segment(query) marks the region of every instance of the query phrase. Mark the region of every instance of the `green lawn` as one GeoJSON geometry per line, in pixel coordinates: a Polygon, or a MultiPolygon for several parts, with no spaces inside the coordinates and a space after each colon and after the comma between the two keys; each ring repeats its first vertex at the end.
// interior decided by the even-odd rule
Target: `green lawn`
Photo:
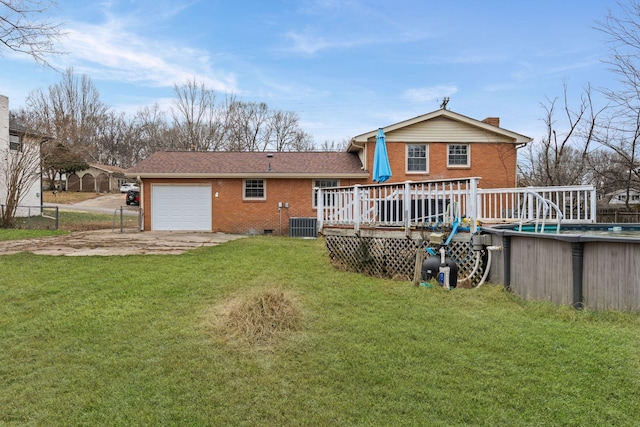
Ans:
{"type": "Polygon", "coordinates": [[[24,254],[0,257],[0,425],[107,425],[352,426],[551,425],[588,426],[604,425],[635,426],[640,418],[640,315],[627,313],[577,311],[540,302],[524,302],[491,285],[472,290],[413,287],[409,282],[382,280],[333,269],[321,241],[256,236],[176,256],[52,257],[24,254]],[[302,314],[302,328],[280,332],[273,341],[259,344],[241,335],[226,333],[219,321],[224,308],[253,292],[273,289],[284,292],[302,314]]]}
{"type": "Polygon", "coordinates": [[[61,230],[46,230],[28,229],[0,228],[0,241],[15,240],[29,239],[49,236],[65,234],[68,232],[61,230]]]}

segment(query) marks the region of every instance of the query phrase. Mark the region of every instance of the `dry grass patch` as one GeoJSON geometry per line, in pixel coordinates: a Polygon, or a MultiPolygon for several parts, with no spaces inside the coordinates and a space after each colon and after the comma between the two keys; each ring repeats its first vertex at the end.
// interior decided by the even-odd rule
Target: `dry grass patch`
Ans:
{"type": "Polygon", "coordinates": [[[43,191],[43,201],[47,203],[72,204],[106,195],[102,193],[88,192],[60,191],[55,193],[52,191],[43,191]]]}
{"type": "Polygon", "coordinates": [[[302,330],[303,324],[303,312],[296,297],[291,292],[275,288],[269,288],[252,291],[246,294],[239,295],[215,308],[209,317],[208,323],[212,325],[228,339],[255,345],[268,346],[276,343],[291,334],[302,330]]]}

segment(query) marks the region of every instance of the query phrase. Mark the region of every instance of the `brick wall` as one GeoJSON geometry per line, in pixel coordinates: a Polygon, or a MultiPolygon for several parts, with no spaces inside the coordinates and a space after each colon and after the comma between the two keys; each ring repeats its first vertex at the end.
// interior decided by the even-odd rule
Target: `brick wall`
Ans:
{"type": "MultiPolygon", "coordinates": [[[[473,177],[481,177],[480,188],[505,188],[516,187],[516,162],[517,156],[515,144],[487,143],[480,143],[470,144],[470,152],[471,158],[470,167],[456,168],[447,167],[447,143],[428,143],[429,173],[406,173],[406,143],[388,142],[387,149],[393,176],[389,182],[401,182],[409,180],[415,181],[473,177]]],[[[368,146],[367,170],[373,171],[373,154],[375,150],[375,142],[368,146]]]]}
{"type": "MultiPolygon", "coordinates": [[[[151,230],[151,203],[150,190],[152,184],[211,184],[212,198],[212,230],[217,232],[238,233],[242,234],[251,233],[264,234],[266,229],[274,234],[288,235],[289,217],[316,217],[316,210],[312,208],[313,184],[313,179],[266,179],[266,200],[243,200],[243,180],[239,178],[232,179],[144,179],[143,184],[144,230],[151,230]],[[288,203],[288,208],[277,209],[280,201],[283,205],[288,203]]],[[[340,179],[340,185],[353,185],[357,183],[364,183],[364,180],[340,179]]]]}

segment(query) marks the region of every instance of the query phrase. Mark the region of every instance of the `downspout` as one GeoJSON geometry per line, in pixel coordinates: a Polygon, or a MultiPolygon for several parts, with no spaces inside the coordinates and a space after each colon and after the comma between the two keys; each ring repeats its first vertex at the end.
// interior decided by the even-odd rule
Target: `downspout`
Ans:
{"type": "MultiPolygon", "coordinates": [[[[352,139],[350,143],[350,145],[361,150],[363,154],[362,159],[361,157],[362,165],[361,169],[366,171],[367,167],[367,151],[365,147],[367,142],[363,142],[362,145],[358,145],[355,140],[356,139],[352,139]]],[[[351,152],[350,147],[348,147],[346,152],[351,152]]]]}

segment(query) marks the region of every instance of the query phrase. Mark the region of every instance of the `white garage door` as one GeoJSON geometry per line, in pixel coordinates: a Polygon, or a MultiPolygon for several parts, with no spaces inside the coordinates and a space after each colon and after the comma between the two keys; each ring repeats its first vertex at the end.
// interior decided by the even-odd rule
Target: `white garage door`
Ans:
{"type": "Polygon", "coordinates": [[[151,186],[152,230],[176,231],[180,230],[195,231],[212,231],[212,220],[211,187],[207,185],[156,185],[151,186]]]}

